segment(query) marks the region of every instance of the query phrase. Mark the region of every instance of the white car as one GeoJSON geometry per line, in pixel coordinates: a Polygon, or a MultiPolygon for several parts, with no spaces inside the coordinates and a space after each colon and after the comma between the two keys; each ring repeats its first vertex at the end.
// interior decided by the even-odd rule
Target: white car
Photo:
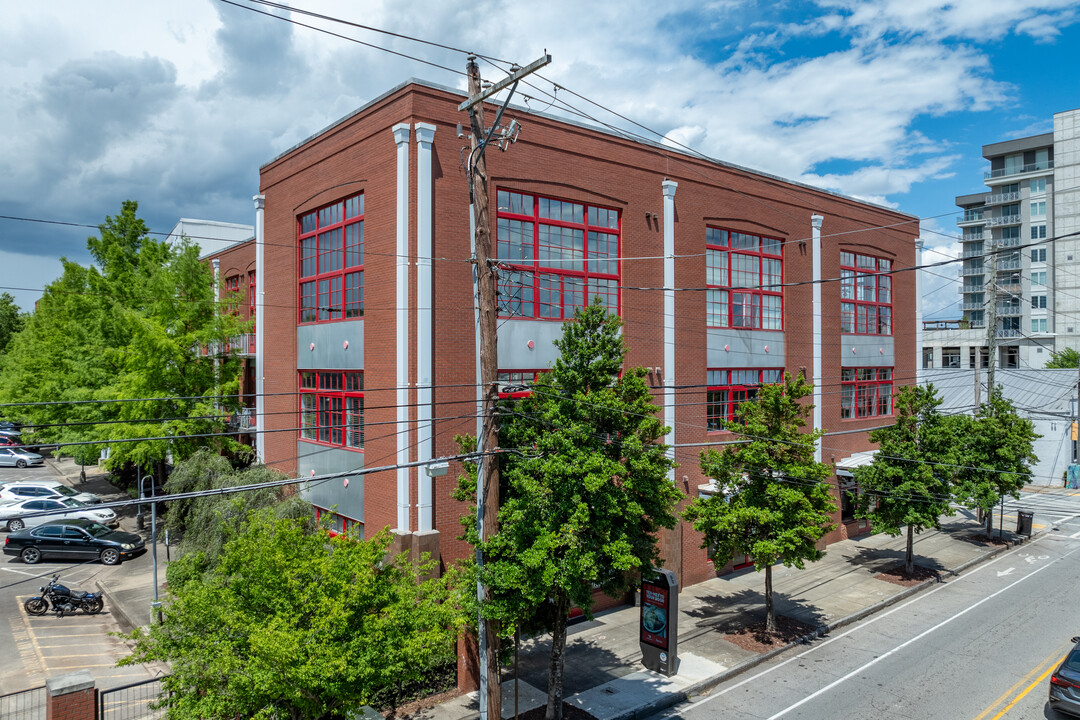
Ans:
{"type": "Polygon", "coordinates": [[[101,502],[101,498],[91,493],[80,492],[54,479],[17,481],[0,484],[0,503],[29,499],[59,499],[71,498],[87,504],[96,504],[101,502]]]}
{"type": "Polygon", "coordinates": [[[58,499],[36,498],[6,503],[0,506],[0,523],[5,523],[9,532],[39,525],[50,520],[82,518],[98,522],[109,527],[116,527],[119,523],[116,513],[109,509],[100,509],[71,498],[58,499]],[[51,514],[26,517],[27,514],[45,511],[64,511],[51,514]]]}
{"type": "Polygon", "coordinates": [[[22,468],[43,464],[44,459],[42,455],[26,450],[25,448],[5,447],[0,447],[0,466],[8,466],[22,468]]]}

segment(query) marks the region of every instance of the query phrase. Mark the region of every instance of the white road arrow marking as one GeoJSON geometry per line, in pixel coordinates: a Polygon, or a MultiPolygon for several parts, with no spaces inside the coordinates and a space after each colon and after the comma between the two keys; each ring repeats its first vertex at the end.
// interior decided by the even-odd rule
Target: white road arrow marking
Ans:
{"type": "Polygon", "coordinates": [[[997,574],[998,577],[1009,576],[1015,569],[1013,566],[1003,571],[998,571],[997,574]]]}

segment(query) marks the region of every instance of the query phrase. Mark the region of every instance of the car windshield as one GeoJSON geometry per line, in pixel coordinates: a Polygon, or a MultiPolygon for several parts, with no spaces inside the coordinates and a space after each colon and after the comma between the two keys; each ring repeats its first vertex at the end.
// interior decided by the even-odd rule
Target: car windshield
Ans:
{"type": "Polygon", "coordinates": [[[112,531],[107,527],[99,523],[94,523],[84,528],[93,538],[99,538],[111,533],[112,531]]]}
{"type": "Polygon", "coordinates": [[[66,498],[60,501],[66,507],[78,509],[85,508],[86,504],[78,500],[71,498],[66,498]]]}
{"type": "Polygon", "coordinates": [[[1075,648],[1068,656],[1064,663],[1064,667],[1075,672],[1080,672],[1080,648],[1075,648]]]}
{"type": "Polygon", "coordinates": [[[78,495],[78,492],[67,486],[63,485],[58,485],[55,489],[59,493],[69,497],[73,496],[78,495]]]}

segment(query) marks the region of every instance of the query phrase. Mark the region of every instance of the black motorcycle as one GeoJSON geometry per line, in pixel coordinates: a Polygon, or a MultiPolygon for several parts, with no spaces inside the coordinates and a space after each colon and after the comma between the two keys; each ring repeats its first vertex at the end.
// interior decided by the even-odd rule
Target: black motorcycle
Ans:
{"type": "Polygon", "coordinates": [[[46,586],[39,588],[42,595],[30,598],[24,604],[24,608],[28,614],[40,616],[45,614],[51,606],[60,618],[66,613],[73,613],[77,610],[81,610],[87,614],[98,614],[103,608],[102,593],[91,593],[70,589],[58,583],[58,576],[54,576],[46,586]]]}

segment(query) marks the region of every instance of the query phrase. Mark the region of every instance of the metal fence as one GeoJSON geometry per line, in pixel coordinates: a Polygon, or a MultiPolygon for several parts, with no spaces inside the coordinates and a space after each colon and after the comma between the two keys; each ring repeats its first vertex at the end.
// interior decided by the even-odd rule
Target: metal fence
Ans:
{"type": "Polygon", "coordinates": [[[42,686],[35,688],[0,696],[0,717],[4,720],[46,720],[46,688],[42,686]]]}
{"type": "MultiPolygon", "coordinates": [[[[157,678],[99,691],[98,720],[140,720],[162,718],[166,715],[165,709],[153,707],[164,696],[163,678],[157,678]]],[[[0,713],[0,717],[7,718],[0,713]]]]}

